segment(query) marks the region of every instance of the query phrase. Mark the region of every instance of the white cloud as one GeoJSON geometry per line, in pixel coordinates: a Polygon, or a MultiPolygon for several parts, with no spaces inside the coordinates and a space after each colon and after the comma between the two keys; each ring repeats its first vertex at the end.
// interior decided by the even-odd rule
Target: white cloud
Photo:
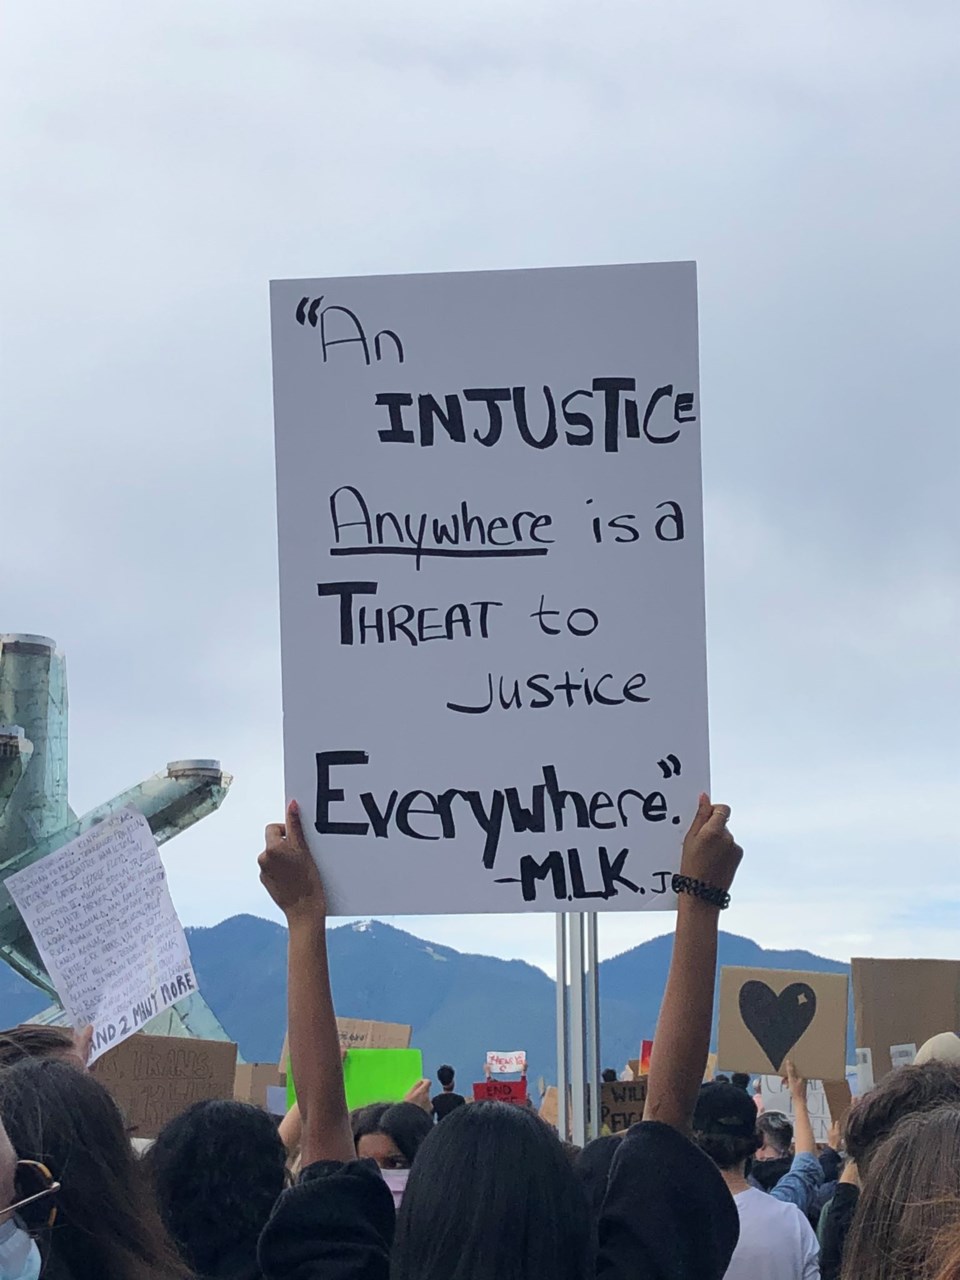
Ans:
{"type": "MultiPolygon", "coordinates": [[[[3,550],[2,627],[53,634],[67,651],[71,670],[73,805],[84,808],[178,757],[219,755],[237,779],[223,810],[167,850],[172,887],[185,920],[208,923],[234,911],[265,909],[254,867],[262,827],[283,805],[266,280],[274,276],[698,257],[701,273],[709,628],[715,791],[731,800],[747,854],[728,925],[767,943],[810,946],[829,954],[945,951],[951,930],[903,907],[958,888],[953,796],[957,764],[957,445],[948,380],[956,363],[958,171],[950,147],[960,128],[953,52],[959,28],[955,5],[823,0],[796,10],[756,3],[499,0],[484,5],[324,6],[292,0],[136,7],[57,0],[8,12],[0,72],[4,163],[3,463],[17,531],[3,550]]],[[[551,963],[552,920],[462,917],[411,922],[438,942],[551,963]]],[[[669,926],[668,916],[604,919],[603,950],[612,953],[669,926]]]]}

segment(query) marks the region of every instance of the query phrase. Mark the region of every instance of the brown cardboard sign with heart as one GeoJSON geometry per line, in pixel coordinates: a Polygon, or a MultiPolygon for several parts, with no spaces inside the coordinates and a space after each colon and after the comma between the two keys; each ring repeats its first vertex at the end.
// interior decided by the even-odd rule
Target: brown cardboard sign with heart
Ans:
{"type": "Polygon", "coordinates": [[[725,967],[721,971],[718,1058],[721,1070],[768,1074],[784,1072],[787,1059],[793,1060],[799,1074],[809,1079],[842,1080],[845,1076],[848,986],[847,975],[792,971],[725,967]]]}

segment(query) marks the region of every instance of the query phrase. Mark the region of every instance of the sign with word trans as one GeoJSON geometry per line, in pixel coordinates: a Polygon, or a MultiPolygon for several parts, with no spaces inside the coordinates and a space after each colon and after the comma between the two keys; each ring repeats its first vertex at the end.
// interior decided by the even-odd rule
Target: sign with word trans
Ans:
{"type": "Polygon", "coordinates": [[[696,291],[694,263],[273,282],[272,303],[286,788],[298,799],[337,914],[656,909],[675,906],[670,886],[685,829],[708,779],[696,291]]]}

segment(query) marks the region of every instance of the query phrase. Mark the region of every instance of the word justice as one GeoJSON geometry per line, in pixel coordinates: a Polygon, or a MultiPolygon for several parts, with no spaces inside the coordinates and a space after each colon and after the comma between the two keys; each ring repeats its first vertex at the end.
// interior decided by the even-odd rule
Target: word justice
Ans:
{"type": "Polygon", "coordinates": [[[565,671],[562,679],[555,682],[549,674],[537,673],[528,677],[524,682],[500,675],[495,686],[493,673],[487,673],[485,690],[481,701],[472,704],[446,703],[447,709],[466,714],[483,714],[497,707],[502,710],[529,708],[538,709],[549,707],[556,703],[571,708],[578,705],[618,706],[626,703],[647,703],[651,699],[638,691],[646,686],[646,676],[640,672],[610,688],[607,683],[616,679],[609,671],[592,680],[581,667],[579,681],[574,679],[569,670],[565,671]]]}
{"type": "Polygon", "coordinates": [[[644,794],[630,787],[615,793],[600,791],[586,794],[561,788],[554,764],[541,765],[542,781],[529,787],[529,802],[517,787],[494,788],[485,795],[478,790],[453,787],[437,793],[418,789],[401,794],[395,789],[379,799],[370,791],[357,792],[355,801],[347,802],[345,790],[332,779],[332,770],[369,765],[369,755],[360,749],[316,752],[317,788],[315,828],[320,835],[389,838],[392,832],[409,839],[432,841],[463,838],[465,825],[484,834],[483,866],[493,868],[503,832],[510,828],[515,834],[565,830],[565,824],[581,829],[611,830],[628,827],[632,817],[648,823],[681,822],[679,815],[670,817],[665,796],[657,790],[644,794]],[[346,806],[345,816],[332,817],[331,809],[346,806]]]}
{"type": "Polygon", "coordinates": [[[671,444],[679,438],[684,424],[696,421],[694,393],[674,390],[673,383],[661,385],[639,400],[633,397],[638,385],[634,377],[595,377],[589,386],[560,394],[544,384],[541,393],[523,386],[470,388],[442,395],[387,392],[376,394],[375,404],[387,411],[389,425],[377,430],[380,441],[432,447],[440,434],[449,442],[464,444],[469,440],[490,448],[509,435],[540,451],[562,442],[570,446],[590,446],[600,439],[606,452],[619,452],[620,440],[642,439],[654,444],[671,444]],[[532,402],[542,395],[542,403],[534,410],[532,402]]]}

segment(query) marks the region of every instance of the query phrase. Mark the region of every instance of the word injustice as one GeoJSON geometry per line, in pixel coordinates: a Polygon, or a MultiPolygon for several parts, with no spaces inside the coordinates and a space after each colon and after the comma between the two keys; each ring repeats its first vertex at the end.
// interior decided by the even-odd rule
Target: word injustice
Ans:
{"type": "Polygon", "coordinates": [[[542,387],[542,421],[531,427],[526,386],[470,388],[440,397],[429,394],[416,395],[416,410],[411,392],[384,392],[376,395],[375,404],[386,409],[390,425],[377,431],[381,442],[434,446],[438,427],[450,442],[465,444],[469,438],[488,448],[495,445],[504,437],[504,404],[508,405],[509,433],[516,432],[522,442],[535,449],[550,448],[562,439],[569,446],[589,446],[601,437],[605,452],[618,452],[620,439],[644,439],[653,444],[670,444],[679,438],[683,424],[696,421],[693,392],[674,392],[673,384],[664,384],[651,392],[641,413],[640,402],[629,394],[637,390],[635,377],[599,377],[592,379],[591,389],[575,389],[562,397],[558,414],[556,394],[547,384],[542,387]],[[473,412],[480,425],[472,426],[465,420],[464,403],[483,406],[473,412]],[[560,415],[563,421],[562,435],[557,421],[560,415]],[[596,421],[589,411],[597,409],[596,421]]]}
{"type": "Polygon", "coordinates": [[[551,706],[555,701],[571,709],[581,701],[574,695],[581,694],[584,705],[618,706],[627,701],[634,703],[645,703],[651,700],[637,691],[646,685],[646,676],[639,672],[617,686],[622,696],[603,691],[603,687],[615,677],[610,673],[605,673],[593,680],[581,670],[582,680],[574,681],[569,670],[564,671],[564,679],[551,683],[551,675],[540,673],[529,676],[521,687],[520,680],[510,681],[509,677],[498,676],[496,696],[493,673],[487,673],[485,694],[482,703],[470,705],[447,702],[448,709],[467,714],[483,714],[498,706],[503,710],[528,708],[539,709],[551,706]]]}
{"type": "MultiPolygon", "coordinates": [[[[476,789],[451,788],[439,793],[416,789],[401,796],[395,789],[381,802],[369,791],[356,795],[366,821],[358,821],[355,808],[350,821],[331,818],[331,807],[345,802],[345,790],[332,784],[331,769],[369,764],[369,755],[361,750],[316,752],[317,788],[315,828],[319,834],[389,838],[392,824],[396,833],[412,840],[455,840],[458,833],[458,822],[473,822],[484,834],[483,867],[493,868],[502,834],[507,823],[514,833],[564,831],[565,823],[576,828],[607,830],[629,826],[629,812],[651,824],[668,820],[666,797],[658,790],[645,795],[630,787],[614,795],[601,791],[588,795],[559,787],[555,765],[541,765],[543,782],[531,786],[528,808],[516,787],[492,790],[486,798],[476,789]]],[[[679,815],[670,820],[678,825],[679,815]]]]}
{"type": "Polygon", "coordinates": [[[334,491],[329,500],[335,545],[329,549],[332,556],[375,554],[409,555],[416,557],[416,568],[420,568],[423,557],[501,557],[546,555],[553,540],[541,533],[552,526],[552,515],[523,511],[512,515],[487,517],[471,514],[466,501],[460,503],[459,510],[448,517],[430,517],[425,513],[399,515],[389,511],[371,513],[362,493],[352,485],[343,485],[334,491]],[[340,545],[343,531],[361,529],[359,540],[355,545],[340,545]]]}

